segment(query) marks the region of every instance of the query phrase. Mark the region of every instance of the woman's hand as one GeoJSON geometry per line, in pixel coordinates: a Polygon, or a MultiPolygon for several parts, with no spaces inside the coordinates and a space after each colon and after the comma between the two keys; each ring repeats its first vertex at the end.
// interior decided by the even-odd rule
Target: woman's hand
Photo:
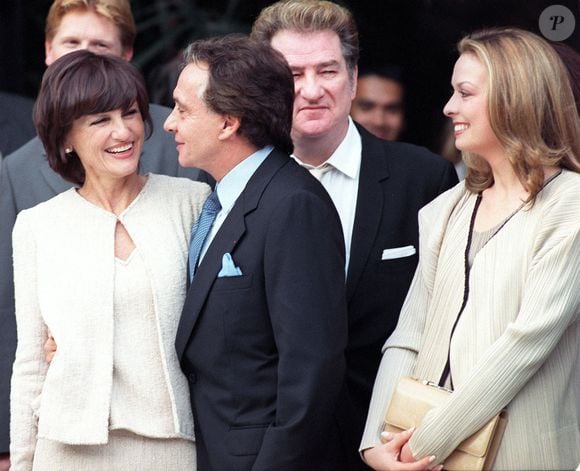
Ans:
{"type": "MultiPolygon", "coordinates": [[[[434,456],[429,456],[417,461],[409,462],[403,462],[399,460],[402,449],[412,435],[414,428],[409,429],[409,430],[394,434],[382,432],[381,438],[382,444],[363,451],[364,460],[370,467],[377,471],[421,471],[430,469],[431,464],[435,458],[434,456]]],[[[434,468],[435,471],[440,471],[444,466],[440,465],[434,468]]]]}

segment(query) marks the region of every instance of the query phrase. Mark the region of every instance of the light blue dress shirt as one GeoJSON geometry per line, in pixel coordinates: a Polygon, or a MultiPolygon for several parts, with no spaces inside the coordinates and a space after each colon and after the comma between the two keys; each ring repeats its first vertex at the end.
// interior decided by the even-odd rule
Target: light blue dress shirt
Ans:
{"type": "Polygon", "coordinates": [[[273,151],[273,146],[266,146],[252,154],[237,165],[224,176],[221,181],[216,184],[216,189],[220,203],[222,208],[217,215],[212,227],[205,241],[201,251],[198,264],[200,263],[213,239],[230,212],[238,198],[246,186],[251,177],[266,158],[273,151]]]}

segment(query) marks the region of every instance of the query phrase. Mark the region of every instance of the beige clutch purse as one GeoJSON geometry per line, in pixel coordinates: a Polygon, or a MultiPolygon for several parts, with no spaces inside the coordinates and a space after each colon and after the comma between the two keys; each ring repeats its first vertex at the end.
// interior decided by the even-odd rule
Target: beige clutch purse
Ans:
{"type": "MultiPolygon", "coordinates": [[[[429,410],[445,401],[452,392],[427,381],[422,381],[408,377],[402,377],[396,388],[386,413],[384,431],[397,433],[415,426],[419,426],[424,416],[429,410]]],[[[502,411],[479,430],[460,444],[457,448],[443,463],[445,470],[454,471],[458,470],[471,471],[490,470],[493,463],[507,422],[507,411],[502,411]]]]}

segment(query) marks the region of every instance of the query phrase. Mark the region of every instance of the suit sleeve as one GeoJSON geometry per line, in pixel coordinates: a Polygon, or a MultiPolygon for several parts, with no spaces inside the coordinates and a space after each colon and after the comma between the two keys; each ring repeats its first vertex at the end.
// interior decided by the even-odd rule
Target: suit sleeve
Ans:
{"type": "Polygon", "coordinates": [[[0,289],[0,453],[8,452],[10,440],[9,435],[10,413],[10,381],[16,346],[16,328],[14,308],[14,290],[12,260],[12,232],[17,212],[14,196],[14,190],[7,163],[3,160],[0,175],[0,289]]]}
{"type": "Polygon", "coordinates": [[[268,428],[253,468],[253,471],[271,469],[274,462],[278,471],[289,470],[310,469],[328,445],[325,434],[333,421],[337,399],[343,385],[345,368],[344,354],[347,338],[347,319],[345,298],[344,245],[340,221],[331,202],[311,193],[301,192],[286,198],[270,221],[265,246],[265,272],[267,301],[278,354],[278,379],[275,423],[268,428]]]}
{"type": "Polygon", "coordinates": [[[11,385],[11,420],[10,424],[11,440],[10,448],[12,469],[19,470],[31,470],[37,435],[37,418],[35,412],[39,403],[40,395],[48,367],[44,357],[43,346],[47,338],[47,329],[40,314],[37,292],[36,246],[33,234],[25,213],[21,213],[14,227],[14,270],[18,341],[11,385]]]}

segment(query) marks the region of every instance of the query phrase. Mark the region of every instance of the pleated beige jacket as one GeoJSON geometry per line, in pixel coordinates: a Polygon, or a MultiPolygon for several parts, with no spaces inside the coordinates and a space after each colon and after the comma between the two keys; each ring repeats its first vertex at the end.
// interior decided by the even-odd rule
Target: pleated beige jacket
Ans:
{"type": "MultiPolygon", "coordinates": [[[[188,383],[180,368],[174,346],[176,332],[185,295],[187,253],[192,222],[199,214],[210,190],[207,185],[186,179],[151,174],[139,195],[118,218],[81,197],[74,188],[19,214],[13,234],[16,314],[18,341],[11,386],[11,456],[14,469],[30,469],[37,437],[73,444],[105,444],[108,439],[113,370],[114,318],[115,227],[118,220],[124,225],[143,258],[151,285],[165,380],[170,397],[176,436],[192,439],[194,435],[188,383]],[[43,351],[49,329],[58,343],[58,351],[48,368],[43,351]]],[[[145,435],[157,438],[158,433],[153,424],[145,435]]]]}
{"type": "Polygon", "coordinates": [[[361,450],[378,443],[385,411],[398,378],[403,374],[439,382],[449,354],[455,392],[445,404],[431,411],[409,442],[416,457],[435,454],[439,463],[463,440],[507,405],[509,421],[494,467],[499,470],[575,469],[580,461],[579,407],[580,285],[580,175],[565,170],[540,191],[533,208],[519,210],[477,253],[465,284],[465,253],[471,219],[477,197],[466,191],[463,182],[439,197],[420,212],[420,261],[397,327],[384,346],[384,355],[375,385],[361,450]],[[464,298],[464,286],[468,287],[465,307],[449,342],[452,330],[464,298]]]}

